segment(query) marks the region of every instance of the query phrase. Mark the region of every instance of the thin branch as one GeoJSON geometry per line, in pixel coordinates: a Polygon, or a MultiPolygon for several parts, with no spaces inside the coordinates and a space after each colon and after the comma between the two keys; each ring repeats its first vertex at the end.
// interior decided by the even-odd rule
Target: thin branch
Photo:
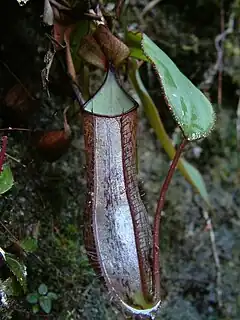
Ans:
{"type": "Polygon", "coordinates": [[[15,128],[10,127],[6,128],[0,128],[0,131],[23,131],[32,132],[33,130],[25,128],[15,128]]]}
{"type": "Polygon", "coordinates": [[[73,81],[72,82],[72,88],[73,90],[79,105],[80,105],[81,109],[82,108],[85,102],[82,94],[80,90],[78,85],[73,81]]]}
{"type": "MultiPolygon", "coordinates": [[[[220,45],[222,53],[220,58],[221,58],[218,74],[218,105],[220,109],[222,105],[222,80],[223,62],[223,56],[224,48],[222,40],[220,44],[220,45]]],[[[225,28],[225,24],[224,13],[225,15],[223,0],[221,0],[220,5],[220,24],[221,34],[223,34],[225,28]]]]}
{"type": "Polygon", "coordinates": [[[163,0],[153,0],[149,2],[145,7],[142,12],[141,17],[142,18],[150,11],[160,2],[163,0]]]}
{"type": "Polygon", "coordinates": [[[26,168],[26,165],[22,163],[19,159],[16,159],[16,158],[12,156],[7,153],[6,154],[7,158],[8,158],[14,161],[19,164],[23,167],[26,168]]]}
{"type": "Polygon", "coordinates": [[[240,151],[240,93],[239,91],[239,96],[237,110],[236,128],[237,134],[237,141],[238,151],[240,151]]]}
{"type": "Polygon", "coordinates": [[[207,211],[203,211],[203,216],[206,222],[207,229],[209,230],[209,234],[211,242],[213,255],[215,263],[217,276],[216,277],[216,291],[217,295],[218,303],[219,308],[221,308],[223,304],[222,301],[222,289],[221,291],[222,286],[222,282],[221,269],[220,262],[215,239],[215,234],[213,228],[212,222],[210,217],[207,211]]]}
{"type": "Polygon", "coordinates": [[[19,241],[13,234],[5,225],[3,222],[2,223],[0,219],[0,223],[5,230],[11,237],[15,242],[19,243],[19,241]]]}
{"type": "Polygon", "coordinates": [[[84,13],[84,17],[85,16],[90,19],[101,21],[102,19],[102,17],[95,14],[89,13],[84,13]]]}
{"type": "Polygon", "coordinates": [[[23,84],[19,78],[14,74],[6,63],[1,60],[0,61],[8,71],[15,79],[22,87],[26,93],[29,97],[30,98],[33,100],[35,100],[35,99],[28,90],[23,84]]]}
{"type": "Polygon", "coordinates": [[[160,195],[154,219],[153,242],[153,288],[155,297],[159,297],[160,295],[160,281],[159,260],[159,235],[160,225],[161,213],[165,202],[166,194],[167,191],[171,181],[173,175],[179,160],[184,148],[187,144],[188,142],[186,138],[184,138],[184,139],[177,150],[174,157],[170,167],[166,178],[161,189],[160,195]]]}
{"type": "Polygon", "coordinates": [[[49,0],[50,3],[58,9],[61,10],[67,10],[65,11],[71,10],[71,8],[63,5],[58,2],[54,0],[49,0]]]}
{"type": "Polygon", "coordinates": [[[204,74],[204,79],[200,85],[200,88],[207,90],[210,88],[214,81],[215,75],[216,77],[217,72],[223,68],[223,62],[222,64],[223,56],[223,45],[222,45],[228,35],[232,33],[234,31],[235,13],[231,13],[230,17],[229,18],[228,25],[227,29],[223,31],[223,32],[216,36],[215,41],[215,45],[217,52],[217,59],[215,64],[210,66],[210,67],[204,74]]]}

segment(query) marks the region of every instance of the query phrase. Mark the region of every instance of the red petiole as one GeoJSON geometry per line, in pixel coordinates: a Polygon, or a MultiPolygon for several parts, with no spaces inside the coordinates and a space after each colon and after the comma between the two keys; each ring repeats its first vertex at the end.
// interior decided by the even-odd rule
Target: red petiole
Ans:
{"type": "Polygon", "coordinates": [[[160,293],[160,281],[159,260],[159,239],[160,225],[161,213],[163,209],[164,203],[165,203],[166,193],[170,184],[172,177],[176,168],[181,155],[185,146],[187,145],[188,141],[185,137],[184,139],[177,150],[174,157],[170,167],[166,178],[161,189],[160,195],[156,211],[154,220],[153,239],[153,290],[156,297],[159,297],[160,293]]]}
{"type": "Polygon", "coordinates": [[[0,154],[0,174],[3,170],[3,166],[5,159],[6,152],[7,146],[7,136],[3,136],[2,139],[2,146],[0,154]]]}

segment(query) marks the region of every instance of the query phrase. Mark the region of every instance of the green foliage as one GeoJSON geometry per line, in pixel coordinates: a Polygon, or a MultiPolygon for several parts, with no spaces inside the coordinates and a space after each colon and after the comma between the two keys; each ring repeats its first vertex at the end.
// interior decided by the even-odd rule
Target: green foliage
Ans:
{"type": "Polygon", "coordinates": [[[80,47],[81,39],[88,33],[89,29],[89,23],[86,19],[85,21],[79,21],[76,25],[71,35],[71,50],[73,62],[75,67],[76,71],[79,71],[81,64],[81,60],[78,54],[79,49],[80,47]]]}
{"type": "MultiPolygon", "coordinates": [[[[131,70],[129,71],[130,78],[135,89],[141,100],[146,115],[152,128],[154,129],[155,133],[169,157],[173,159],[176,151],[173,145],[171,140],[167,134],[157,109],[153,101],[149,95],[142,82],[137,65],[135,61],[133,61],[131,70]]],[[[193,186],[196,190],[202,197],[209,206],[210,203],[208,195],[204,181],[199,171],[190,164],[184,159],[180,159],[178,163],[178,168],[183,175],[193,186]]]]}
{"type": "MultiPolygon", "coordinates": [[[[22,261],[16,256],[10,253],[6,252],[0,248],[0,252],[1,256],[4,260],[9,269],[12,273],[12,276],[8,278],[2,282],[0,280],[0,289],[5,292],[6,296],[19,296],[22,292],[27,293],[27,269],[23,261],[22,261]]],[[[26,252],[34,252],[37,248],[36,239],[30,238],[26,238],[18,243],[20,251],[22,249],[26,252]]]]}
{"type": "Polygon", "coordinates": [[[26,266],[21,262],[13,255],[5,252],[5,257],[6,263],[11,271],[14,275],[20,284],[24,292],[28,291],[27,290],[27,281],[26,276],[27,278],[26,266]]]}
{"type": "Polygon", "coordinates": [[[12,277],[10,277],[3,281],[0,281],[0,291],[4,292],[5,293],[7,297],[14,296],[18,296],[19,294],[19,289],[16,285],[15,279],[12,277]]]}
{"type": "Polygon", "coordinates": [[[12,188],[14,182],[12,172],[9,166],[7,165],[3,165],[3,170],[0,174],[0,195],[3,194],[12,188]]]}
{"type": "Polygon", "coordinates": [[[127,32],[126,35],[125,40],[130,50],[130,57],[135,58],[139,60],[149,62],[149,60],[144,53],[142,49],[141,44],[142,34],[139,32],[127,32]]]}
{"type": "Polygon", "coordinates": [[[20,245],[24,251],[28,252],[29,253],[36,251],[38,247],[38,244],[37,239],[33,238],[28,238],[30,237],[23,239],[25,240],[20,241],[20,245]]]}
{"type": "Polygon", "coordinates": [[[29,304],[34,304],[38,302],[38,296],[39,296],[37,292],[33,293],[29,293],[26,297],[27,302],[31,303],[29,304]]]}
{"type": "MultiPolygon", "coordinates": [[[[215,121],[215,114],[209,101],[202,92],[193,85],[189,79],[184,76],[173,62],[149,37],[144,34],[140,37],[138,33],[135,37],[139,37],[135,40],[140,42],[142,50],[145,55],[153,65],[161,83],[161,85],[164,91],[164,95],[169,108],[178,124],[181,128],[186,138],[193,140],[199,139],[207,136],[213,128],[215,121]]],[[[137,58],[141,60],[142,54],[138,51],[141,54],[137,58]]],[[[139,43],[138,45],[138,49],[139,51],[139,43]]]]}
{"type": "Polygon", "coordinates": [[[38,289],[38,293],[41,295],[43,295],[47,294],[48,290],[47,286],[45,284],[41,284],[38,289]]]}
{"type": "Polygon", "coordinates": [[[48,314],[51,312],[52,308],[52,301],[57,299],[58,298],[56,293],[52,292],[48,292],[48,287],[46,286],[47,285],[43,283],[39,285],[38,290],[37,292],[29,293],[26,297],[27,303],[28,301],[31,305],[32,303],[32,310],[34,314],[38,313],[40,309],[41,308],[44,312],[48,314]]]}
{"type": "Polygon", "coordinates": [[[48,314],[49,313],[51,312],[52,306],[52,300],[47,296],[40,296],[39,299],[39,304],[43,311],[48,314]]]}
{"type": "MultiPolygon", "coordinates": [[[[205,97],[178,69],[165,53],[152,42],[147,36],[140,33],[127,33],[125,40],[130,49],[130,68],[129,72],[131,80],[144,108],[145,114],[152,128],[170,159],[174,157],[176,150],[167,134],[157,109],[141,80],[138,69],[134,63],[136,59],[146,62],[150,62],[154,67],[161,84],[168,105],[186,137],[191,140],[206,136],[211,130],[214,123],[214,114],[211,105],[205,97]]],[[[53,237],[46,235],[46,239],[41,239],[41,245],[53,247],[52,255],[46,258],[44,263],[48,264],[48,272],[39,269],[35,273],[43,275],[42,281],[46,281],[44,274],[48,276],[58,285],[64,283],[62,287],[67,283],[73,284],[78,283],[82,284],[80,279],[93,274],[87,259],[79,254],[79,236],[72,223],[68,229],[65,223],[65,232],[53,233],[53,237]],[[66,266],[72,271],[65,273],[66,266]],[[57,257],[53,257],[55,252],[57,257]]],[[[89,112],[93,111],[100,114],[113,115],[128,111],[135,104],[122,89],[117,80],[114,72],[110,71],[107,76],[104,83],[95,97],[90,100],[85,106],[89,112]]],[[[71,37],[71,52],[74,65],[80,79],[84,73],[81,71],[87,66],[78,54],[82,38],[92,31],[89,21],[84,20],[77,23],[71,37]]],[[[53,292],[48,292],[47,286],[43,283],[38,287],[33,287],[36,291],[28,294],[26,299],[31,305],[33,313],[43,311],[48,314],[52,309],[52,301],[57,299],[57,295],[53,292]]],[[[183,158],[178,162],[178,168],[182,174],[193,186],[208,205],[210,203],[206,187],[200,172],[183,158]]],[[[8,255],[8,266],[14,275],[0,284],[0,289],[4,288],[8,295],[14,295],[14,287],[16,283],[20,284],[26,293],[26,280],[22,276],[26,270],[16,257],[8,255]]],[[[4,170],[0,177],[0,195],[6,192],[13,186],[13,178],[9,166],[4,166],[4,170]]],[[[22,249],[27,253],[34,253],[39,245],[35,238],[27,238],[19,242],[22,249]]],[[[88,81],[80,81],[80,88],[84,91],[81,85],[85,86],[88,81]]],[[[239,56],[239,51],[234,48],[233,53],[239,56]]],[[[184,50],[191,49],[183,44],[184,50]]],[[[59,228],[59,221],[53,221],[59,228]]],[[[117,72],[125,71],[124,67],[117,72]]],[[[79,208],[72,211],[78,212],[79,208]]],[[[82,287],[77,291],[81,292],[82,287]]],[[[83,97],[88,96],[83,93],[83,97]]]]}

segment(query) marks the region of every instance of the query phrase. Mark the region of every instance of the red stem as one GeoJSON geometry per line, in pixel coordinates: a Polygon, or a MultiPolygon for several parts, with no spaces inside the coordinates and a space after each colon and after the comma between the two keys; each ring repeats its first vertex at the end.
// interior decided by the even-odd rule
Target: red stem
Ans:
{"type": "Polygon", "coordinates": [[[153,241],[153,291],[156,298],[159,298],[160,294],[160,281],[159,258],[159,240],[160,222],[161,214],[165,201],[166,193],[177,165],[179,159],[184,148],[188,142],[187,139],[184,139],[177,150],[174,157],[170,167],[166,178],[161,189],[157,207],[154,220],[153,241]]]}
{"type": "Polygon", "coordinates": [[[3,136],[2,139],[2,146],[0,154],[0,173],[1,173],[3,169],[3,165],[5,158],[6,151],[7,147],[7,136],[3,136]]]}

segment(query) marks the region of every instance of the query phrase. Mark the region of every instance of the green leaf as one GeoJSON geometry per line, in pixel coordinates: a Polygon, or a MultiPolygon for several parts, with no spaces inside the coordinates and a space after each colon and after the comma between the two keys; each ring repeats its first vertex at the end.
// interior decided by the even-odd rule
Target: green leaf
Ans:
{"type": "Polygon", "coordinates": [[[40,296],[39,299],[39,303],[43,311],[48,314],[51,312],[52,306],[52,300],[47,296],[40,296]]]}
{"type": "Polygon", "coordinates": [[[89,112],[94,113],[99,115],[110,116],[115,116],[123,114],[129,111],[138,105],[137,103],[131,96],[130,97],[120,85],[114,73],[110,70],[109,70],[103,84],[96,94],[84,105],[84,109],[89,112]]]}
{"type": "Polygon", "coordinates": [[[208,195],[205,183],[202,177],[202,176],[197,169],[190,164],[190,163],[183,159],[182,158],[182,163],[188,175],[188,180],[192,181],[192,183],[200,194],[207,204],[210,204],[208,195]]]}
{"type": "Polygon", "coordinates": [[[207,136],[213,128],[215,121],[215,114],[211,104],[204,94],[199,89],[195,87],[189,79],[185,77],[169,57],[147,36],[143,33],[141,42],[143,51],[150,61],[153,64],[158,75],[164,92],[165,99],[175,119],[181,128],[185,136],[189,140],[196,140],[207,136]]]}
{"type": "Polygon", "coordinates": [[[39,311],[39,306],[36,304],[32,306],[32,310],[34,314],[38,313],[39,311]]]}
{"type": "Polygon", "coordinates": [[[6,263],[11,271],[15,276],[23,289],[23,290],[25,293],[27,289],[27,285],[26,276],[27,276],[26,267],[23,263],[18,261],[13,255],[5,252],[6,263]]]}
{"type": "Polygon", "coordinates": [[[42,295],[46,295],[48,291],[48,287],[44,284],[41,284],[38,289],[39,294],[42,295]]]}
{"type": "Polygon", "coordinates": [[[22,294],[22,290],[20,285],[18,281],[17,281],[15,277],[10,277],[5,280],[2,283],[0,279],[0,292],[1,290],[5,292],[7,296],[18,296],[22,294]]]}
{"type": "MultiPolygon", "coordinates": [[[[168,136],[166,132],[157,109],[152,99],[149,95],[143,84],[138,71],[136,62],[134,61],[131,69],[130,70],[129,75],[132,83],[141,101],[144,108],[145,113],[151,126],[154,130],[156,134],[164,149],[172,161],[174,157],[176,151],[173,145],[171,140],[168,136]]],[[[202,197],[210,207],[210,202],[208,196],[205,184],[199,171],[181,157],[177,166],[180,171],[189,183],[191,183],[196,190],[202,197]]]]}
{"type": "Polygon", "coordinates": [[[12,278],[7,278],[6,280],[2,281],[0,279],[0,292],[3,291],[7,296],[11,296],[15,294],[14,293],[12,282],[12,278]]]}
{"type": "Polygon", "coordinates": [[[20,246],[23,247],[21,248],[27,252],[33,252],[37,250],[38,246],[37,239],[33,238],[26,238],[20,242],[20,246]]]}
{"type": "Polygon", "coordinates": [[[130,57],[149,62],[149,60],[143,52],[142,48],[141,47],[142,34],[139,32],[127,32],[126,34],[126,38],[125,40],[130,50],[130,57]]]}
{"type": "Polygon", "coordinates": [[[70,42],[72,58],[73,62],[76,72],[78,72],[80,68],[81,63],[81,59],[78,55],[78,53],[80,46],[82,38],[87,34],[88,34],[89,28],[89,21],[85,20],[82,20],[77,23],[75,28],[71,34],[71,37],[70,42]]]}
{"type": "Polygon", "coordinates": [[[46,295],[51,299],[54,300],[58,300],[56,299],[58,298],[56,293],[52,292],[50,292],[46,295]]]}
{"type": "Polygon", "coordinates": [[[6,260],[5,256],[5,252],[0,246],[0,256],[1,260],[4,259],[2,260],[6,260]]]}
{"type": "Polygon", "coordinates": [[[3,171],[0,174],[0,195],[6,192],[12,188],[14,182],[12,173],[10,167],[8,165],[4,165],[3,167],[3,171]]]}
{"type": "Polygon", "coordinates": [[[36,304],[38,301],[39,296],[37,292],[33,293],[31,293],[26,296],[26,300],[31,304],[36,304]]]}

